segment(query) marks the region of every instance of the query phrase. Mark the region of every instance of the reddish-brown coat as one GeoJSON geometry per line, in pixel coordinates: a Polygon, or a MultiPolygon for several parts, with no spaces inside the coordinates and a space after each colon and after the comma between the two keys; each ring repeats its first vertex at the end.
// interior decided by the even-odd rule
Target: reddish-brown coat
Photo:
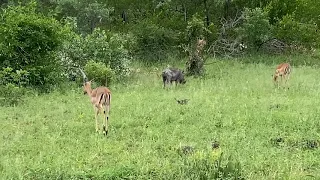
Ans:
{"type": "Polygon", "coordinates": [[[289,78],[291,71],[291,67],[289,63],[282,63],[280,64],[276,67],[275,74],[273,75],[273,79],[275,83],[277,81],[279,76],[281,77],[281,81],[284,77],[286,83],[289,78]]]}
{"type": "Polygon", "coordinates": [[[108,121],[110,108],[111,100],[111,91],[106,87],[98,87],[94,89],[91,88],[91,81],[88,81],[84,83],[83,87],[84,93],[88,94],[89,97],[91,102],[94,107],[95,111],[96,127],[96,131],[98,131],[98,122],[97,117],[98,119],[98,114],[104,109],[105,116],[104,129],[106,135],[108,131],[108,121]]]}

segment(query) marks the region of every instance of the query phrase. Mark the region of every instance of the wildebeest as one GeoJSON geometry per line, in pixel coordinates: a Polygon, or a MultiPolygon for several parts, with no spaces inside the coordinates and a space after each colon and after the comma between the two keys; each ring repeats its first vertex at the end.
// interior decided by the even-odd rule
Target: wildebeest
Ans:
{"type": "Polygon", "coordinates": [[[162,75],[164,87],[162,88],[165,88],[165,84],[169,84],[168,83],[172,84],[172,81],[176,81],[175,82],[177,86],[177,83],[184,84],[186,83],[186,80],[184,78],[184,71],[181,70],[176,68],[167,68],[163,70],[162,75]]]}

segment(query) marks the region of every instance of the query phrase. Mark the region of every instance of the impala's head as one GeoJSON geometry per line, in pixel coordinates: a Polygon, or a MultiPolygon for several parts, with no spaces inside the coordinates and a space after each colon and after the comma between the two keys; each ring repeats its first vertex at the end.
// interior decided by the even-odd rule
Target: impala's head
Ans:
{"type": "Polygon", "coordinates": [[[88,79],[86,75],[82,69],[80,67],[79,70],[81,73],[83,77],[83,93],[86,94],[89,92],[91,92],[91,81],[93,80],[89,81],[88,80],[88,79]]]}
{"type": "Polygon", "coordinates": [[[179,78],[179,82],[182,84],[185,84],[186,82],[186,81],[184,77],[184,71],[181,71],[181,74],[179,78]]]}
{"type": "Polygon", "coordinates": [[[86,94],[89,92],[91,92],[92,88],[91,90],[91,81],[85,81],[83,84],[83,93],[86,94]]]}

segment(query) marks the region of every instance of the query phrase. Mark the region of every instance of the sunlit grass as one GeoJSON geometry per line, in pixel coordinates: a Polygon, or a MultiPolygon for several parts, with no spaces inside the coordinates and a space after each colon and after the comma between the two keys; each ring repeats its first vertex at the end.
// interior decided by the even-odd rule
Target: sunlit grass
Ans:
{"type": "Polygon", "coordinates": [[[271,76],[277,63],[283,59],[269,59],[275,63],[250,64],[239,61],[225,60],[208,60],[215,63],[206,66],[207,74],[204,78],[188,78],[185,85],[173,86],[167,90],[163,89],[160,74],[163,66],[134,67],[140,71],[135,72],[132,81],[125,85],[115,85],[111,87],[112,95],[110,123],[108,137],[95,133],[93,109],[87,96],[83,95],[80,89],[71,90],[64,94],[57,92],[46,95],[28,97],[23,104],[16,107],[1,107],[0,112],[1,121],[0,126],[0,177],[4,179],[51,179],[77,177],[101,179],[123,178],[142,179],[152,178],[154,179],[165,178],[186,179],[186,173],[183,169],[185,159],[176,152],[179,147],[185,145],[194,147],[196,151],[210,152],[212,141],[218,141],[225,157],[231,155],[232,159],[240,163],[242,173],[246,179],[295,179],[320,178],[319,167],[320,150],[316,147],[310,147],[304,142],[319,141],[320,123],[320,92],[319,69],[307,66],[294,65],[288,89],[274,87],[271,76]],[[191,99],[187,105],[180,105],[173,99],[191,99]]]}

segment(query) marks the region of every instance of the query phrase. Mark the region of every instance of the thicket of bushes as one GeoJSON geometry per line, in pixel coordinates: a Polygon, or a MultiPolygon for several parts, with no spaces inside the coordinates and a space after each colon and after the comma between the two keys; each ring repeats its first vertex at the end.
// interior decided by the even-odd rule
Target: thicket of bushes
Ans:
{"type": "Polygon", "coordinates": [[[108,81],[108,84],[126,77],[130,74],[129,67],[131,57],[127,48],[131,38],[127,35],[123,36],[116,33],[108,33],[98,28],[93,31],[93,33],[85,36],[78,34],[74,31],[74,24],[71,20],[66,20],[62,23],[53,18],[37,12],[37,3],[33,2],[26,5],[9,6],[1,11],[0,32],[0,97],[1,103],[10,105],[18,103],[28,87],[35,88],[43,92],[48,92],[63,83],[81,77],[78,71],[79,68],[85,68],[89,78],[94,78],[100,83],[108,81]]]}
{"type": "Polygon", "coordinates": [[[143,59],[150,61],[167,59],[168,55],[181,56],[190,55],[190,50],[196,39],[201,37],[207,39],[206,52],[210,55],[219,54],[229,56],[259,51],[265,46],[278,48],[283,52],[293,50],[297,52],[307,51],[319,47],[320,43],[319,19],[317,18],[320,14],[315,7],[320,4],[309,0],[280,1],[274,0],[264,2],[259,4],[246,2],[241,3],[237,0],[225,5],[231,8],[226,12],[215,12],[220,19],[214,18],[210,13],[214,8],[218,9],[224,4],[205,4],[204,9],[195,7],[188,1],[184,4],[174,0],[160,3],[138,2],[145,6],[137,7],[133,4],[119,3],[90,2],[78,0],[79,4],[71,4],[66,1],[58,1],[49,5],[39,0],[24,4],[2,4],[0,27],[0,74],[2,78],[0,85],[1,92],[0,96],[7,97],[8,91],[17,94],[23,94],[24,88],[32,87],[47,92],[65,82],[79,78],[78,67],[86,70],[90,78],[97,77],[101,83],[107,79],[108,83],[118,81],[130,75],[129,67],[132,59],[143,59]],[[120,4],[127,7],[127,11],[119,12],[120,4]],[[281,47],[276,47],[275,42],[280,43],[281,47]],[[108,73],[103,79],[101,74],[108,73]]]}

